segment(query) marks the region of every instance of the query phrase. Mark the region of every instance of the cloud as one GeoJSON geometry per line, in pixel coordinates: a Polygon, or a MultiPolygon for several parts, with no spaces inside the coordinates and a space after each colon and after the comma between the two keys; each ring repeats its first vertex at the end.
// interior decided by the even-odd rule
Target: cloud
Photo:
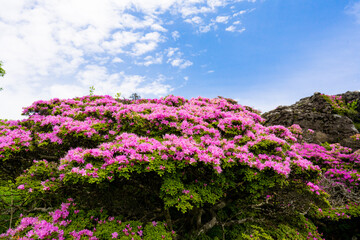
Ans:
{"type": "Polygon", "coordinates": [[[168,58],[167,63],[170,63],[171,66],[181,68],[179,69],[184,69],[194,64],[190,61],[183,58],[183,54],[180,50],[179,52],[179,48],[171,48],[171,47],[165,50],[165,51],[167,58],[168,58]]]}
{"type": "Polygon", "coordinates": [[[175,39],[175,41],[180,38],[180,33],[177,31],[173,31],[171,34],[171,35],[174,41],[175,39]]]}
{"type": "Polygon", "coordinates": [[[150,55],[145,57],[143,60],[144,61],[135,61],[135,64],[139,65],[148,66],[155,64],[161,64],[163,62],[163,58],[162,54],[157,53],[156,56],[150,56],[150,55]]]}
{"type": "Polygon", "coordinates": [[[177,48],[170,47],[161,52],[157,53],[153,56],[149,55],[140,60],[136,60],[134,63],[137,65],[145,66],[149,66],[155,64],[161,64],[163,63],[163,59],[166,58],[166,63],[170,64],[172,67],[176,67],[180,69],[184,69],[194,64],[192,62],[188,60],[183,58],[183,53],[177,48]]]}
{"type": "MultiPolygon", "coordinates": [[[[240,15],[253,11],[254,9],[250,9],[244,10],[234,13],[231,15],[219,15],[209,19],[206,16],[216,12],[218,7],[224,7],[232,3],[240,2],[243,0],[236,0],[232,1],[224,0],[207,0],[207,7],[198,7],[192,6],[188,8],[186,7],[181,10],[184,20],[184,22],[192,24],[193,26],[197,28],[198,33],[206,33],[212,30],[218,29],[217,24],[226,24],[231,19],[240,15]]],[[[242,30],[235,30],[235,27],[233,32],[237,32],[242,30]]],[[[230,9],[234,9],[234,6],[231,6],[230,9]]],[[[250,2],[256,2],[251,0],[247,0],[250,2]]],[[[202,2],[196,0],[193,2],[202,2]]],[[[237,21],[237,25],[241,22],[237,21]]],[[[231,31],[234,28],[230,28],[231,31]]]]}
{"type": "Polygon", "coordinates": [[[136,33],[128,31],[124,31],[120,32],[117,32],[112,35],[110,40],[102,42],[102,47],[112,53],[122,53],[125,51],[124,48],[129,45],[138,42],[141,38],[141,33],[136,33]]]}
{"type": "Polygon", "coordinates": [[[198,16],[194,16],[194,17],[187,19],[185,19],[185,22],[195,25],[198,25],[203,23],[203,22],[202,18],[198,16]]]}
{"type": "Polygon", "coordinates": [[[181,69],[187,68],[188,67],[194,64],[191,61],[182,59],[181,58],[177,58],[175,59],[174,59],[170,61],[171,65],[175,67],[179,67],[181,69]]]}
{"type": "Polygon", "coordinates": [[[168,95],[169,92],[173,91],[173,89],[170,85],[166,84],[163,83],[166,82],[166,78],[162,75],[160,75],[149,84],[143,87],[138,88],[137,91],[138,92],[141,94],[149,95],[162,96],[168,95]]]}
{"type": "Polygon", "coordinates": [[[154,41],[150,41],[148,42],[144,42],[136,43],[132,48],[132,54],[136,56],[142,55],[148,52],[152,51],[156,48],[158,44],[154,41]]]}
{"type": "Polygon", "coordinates": [[[233,14],[233,17],[239,16],[244,14],[249,13],[255,10],[255,8],[251,8],[251,9],[242,10],[233,14]]]}
{"type": "Polygon", "coordinates": [[[231,32],[235,32],[236,31],[236,27],[233,25],[232,25],[228,27],[224,30],[231,32]]]}
{"type": "Polygon", "coordinates": [[[168,84],[164,83],[165,78],[161,75],[155,79],[150,79],[140,75],[128,75],[123,72],[110,74],[105,67],[101,67],[94,65],[88,66],[76,76],[77,81],[86,89],[91,86],[95,86],[95,94],[101,94],[106,93],[112,95],[114,95],[119,92],[124,96],[129,96],[135,92],[144,94],[152,96],[160,96],[165,95],[172,91],[172,87],[168,84]]]}
{"type": "Polygon", "coordinates": [[[227,23],[229,19],[229,16],[217,16],[215,20],[217,23],[227,23]]]}
{"type": "Polygon", "coordinates": [[[206,33],[210,31],[212,27],[216,26],[215,23],[209,23],[208,25],[204,25],[199,27],[199,32],[202,33],[206,33]]]}
{"type": "Polygon", "coordinates": [[[48,90],[51,96],[55,96],[58,98],[67,98],[80,97],[89,94],[88,87],[87,89],[76,85],[64,84],[54,84],[48,88],[48,90]]]}
{"type": "Polygon", "coordinates": [[[237,28],[235,24],[229,26],[224,30],[231,32],[236,32],[241,33],[245,31],[246,29],[244,27],[240,29],[237,28]]]}
{"type": "MultiPolygon", "coordinates": [[[[13,117],[20,114],[19,105],[25,106],[31,101],[61,96],[70,96],[87,93],[88,85],[92,82],[99,93],[106,94],[112,93],[114,88],[121,87],[129,87],[133,90],[140,90],[145,94],[152,92],[163,93],[171,91],[172,87],[164,81],[170,79],[166,77],[160,81],[145,75],[147,70],[139,69],[139,74],[128,73],[134,64],[139,68],[149,66],[153,64],[168,64],[181,70],[194,64],[178,49],[169,57],[170,52],[165,52],[169,47],[169,39],[176,41],[180,36],[180,30],[169,22],[191,22],[196,28],[198,32],[203,33],[216,29],[216,24],[210,20],[215,19],[222,21],[222,17],[232,13],[224,13],[218,18],[219,9],[242,0],[123,0],[75,0],[52,1],[44,0],[17,0],[15,1],[2,1],[0,11],[0,47],[1,59],[6,67],[7,73],[0,83],[5,90],[0,93],[0,100],[9,104],[0,104],[1,117],[13,117]],[[154,87],[159,87],[159,91],[155,91],[154,87]],[[146,87],[153,90],[147,92],[146,87]],[[5,95],[10,99],[4,99],[5,95]]],[[[160,74],[154,72],[152,76],[160,74]]]]}
{"type": "Polygon", "coordinates": [[[171,47],[165,50],[166,53],[167,51],[167,57],[169,57],[169,58],[173,56],[173,55],[179,51],[179,48],[173,48],[171,47]]]}
{"type": "Polygon", "coordinates": [[[124,62],[121,58],[117,57],[116,57],[111,61],[114,63],[120,63],[124,62]]]}
{"type": "Polygon", "coordinates": [[[248,11],[246,10],[241,10],[241,11],[234,13],[233,16],[234,17],[244,14],[248,11]]]}
{"type": "Polygon", "coordinates": [[[360,24],[360,2],[355,2],[351,4],[346,7],[346,12],[349,14],[354,16],[356,20],[357,23],[360,24]]]}
{"type": "Polygon", "coordinates": [[[185,18],[189,16],[199,14],[203,14],[208,13],[214,11],[209,7],[207,6],[197,7],[193,5],[188,4],[184,6],[178,9],[178,10],[182,15],[185,18]]]}

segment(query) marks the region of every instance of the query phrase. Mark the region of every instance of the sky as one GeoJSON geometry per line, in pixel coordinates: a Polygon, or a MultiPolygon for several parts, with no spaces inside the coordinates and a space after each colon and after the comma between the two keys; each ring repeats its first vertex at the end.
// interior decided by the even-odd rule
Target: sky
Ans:
{"type": "Polygon", "coordinates": [[[118,93],[127,99],[134,92],[144,98],[157,98],[171,94],[188,98],[201,96],[211,98],[221,96],[236,99],[240,104],[253,107],[264,113],[281,105],[289,105],[316,92],[331,94],[360,90],[360,1],[331,0],[103,0],[0,0],[0,58],[7,75],[0,79],[0,119],[21,119],[22,108],[30,105],[35,101],[56,98],[70,98],[89,95],[89,87],[94,86],[96,95],[114,95],[118,93]]]}

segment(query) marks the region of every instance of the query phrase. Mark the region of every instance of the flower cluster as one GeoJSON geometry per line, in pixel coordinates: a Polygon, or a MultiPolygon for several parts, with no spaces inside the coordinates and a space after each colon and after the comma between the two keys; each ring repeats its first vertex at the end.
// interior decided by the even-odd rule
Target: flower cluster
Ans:
{"type": "Polygon", "coordinates": [[[360,141],[360,134],[356,134],[352,136],[350,137],[355,141],[360,141]]]}
{"type": "Polygon", "coordinates": [[[68,199],[67,202],[61,204],[61,208],[47,214],[52,218],[44,217],[49,220],[42,219],[42,217],[23,217],[18,225],[15,229],[9,229],[6,233],[0,234],[0,238],[9,238],[13,239],[18,238],[25,240],[38,239],[56,239],[60,240],[71,239],[69,238],[78,240],[83,239],[95,240],[100,239],[130,239],[132,238],[140,240],[149,235],[146,235],[154,230],[159,232],[158,236],[168,236],[167,240],[171,236],[175,236],[175,232],[166,230],[166,224],[154,221],[146,225],[145,230],[142,225],[135,222],[122,222],[121,220],[117,220],[113,217],[109,217],[105,220],[101,220],[97,217],[85,215],[86,221],[84,218],[83,211],[76,210],[73,199],[68,199]],[[80,222],[88,222],[87,226],[90,229],[74,229],[80,222]],[[116,229],[117,231],[111,233],[108,231],[102,231],[112,225],[112,229],[116,229]],[[80,217],[76,217],[76,215],[81,215],[80,217]]]}
{"type": "Polygon", "coordinates": [[[32,139],[31,135],[31,131],[29,131],[25,128],[20,125],[18,121],[8,121],[0,120],[0,159],[2,158],[6,158],[6,155],[11,153],[12,152],[17,152],[21,150],[22,149],[28,149],[29,146],[32,139]]]}
{"type": "Polygon", "coordinates": [[[320,146],[316,144],[303,143],[305,144],[294,144],[291,148],[303,157],[310,160],[316,164],[320,167],[324,169],[323,174],[326,177],[333,180],[335,184],[340,183],[342,184],[351,191],[351,189],[358,188],[360,181],[360,174],[359,169],[360,159],[360,155],[356,153],[352,153],[352,150],[350,148],[344,147],[338,144],[329,144],[324,146],[320,146]]]}
{"type": "Polygon", "coordinates": [[[334,113],[336,113],[342,115],[351,115],[355,113],[356,113],[356,109],[358,104],[357,101],[350,102],[346,103],[342,97],[343,96],[329,95],[321,94],[321,95],[327,102],[331,104],[334,113]]]}
{"type": "MultiPolygon", "coordinates": [[[[18,190],[26,195],[29,203],[46,206],[58,203],[59,209],[49,212],[49,218],[33,217],[24,217],[15,229],[10,229],[4,236],[13,236],[53,238],[65,238],[71,236],[76,239],[86,238],[91,239],[131,237],[140,240],[146,233],[170,239],[172,235],[160,222],[165,220],[171,224],[171,213],[178,218],[185,216],[180,214],[201,214],[189,218],[200,219],[203,210],[224,202],[242,201],[249,206],[262,206],[262,200],[284,209],[285,205],[274,200],[287,191],[281,191],[287,186],[300,188],[301,198],[310,200],[312,205],[325,200],[326,191],[318,180],[322,176],[342,185],[350,191],[358,191],[360,155],[353,153],[351,149],[335,144],[322,146],[314,144],[302,143],[302,129],[297,124],[287,128],[283,126],[263,126],[264,121],[257,111],[223,98],[208,99],[200,97],[189,100],[173,96],[157,99],[122,100],[106,96],[86,96],[81,98],[38,101],[23,110],[29,118],[19,121],[0,121],[0,161],[4,163],[4,169],[17,169],[22,172],[12,180],[16,180],[18,190]],[[110,189],[105,193],[112,196],[109,206],[103,206],[116,217],[94,217],[80,228],[75,228],[74,221],[79,218],[86,219],[84,213],[97,205],[91,197],[105,194],[103,189],[110,189]],[[145,221],[136,225],[123,224],[117,216],[124,216],[129,219],[136,219],[139,215],[135,208],[141,208],[145,221]],[[55,198],[63,195],[76,199],[80,209],[72,209],[72,201],[60,204],[55,198]],[[140,202],[145,205],[126,210],[125,205],[131,207],[132,201],[126,200],[129,193],[137,194],[133,204],[140,202]],[[173,207],[181,213],[165,212],[173,207]]],[[[287,207],[288,211],[296,211],[294,205],[287,207]]],[[[214,215],[212,209],[207,215],[214,215]]],[[[228,218],[233,219],[239,212],[228,218]]],[[[229,207],[226,212],[234,211],[229,207]]]]}

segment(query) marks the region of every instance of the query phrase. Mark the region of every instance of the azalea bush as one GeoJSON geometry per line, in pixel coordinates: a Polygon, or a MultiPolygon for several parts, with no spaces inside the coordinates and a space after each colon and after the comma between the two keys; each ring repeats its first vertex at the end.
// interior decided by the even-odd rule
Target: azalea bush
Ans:
{"type": "Polygon", "coordinates": [[[347,116],[351,118],[351,119],[355,117],[355,116],[359,114],[356,109],[357,109],[358,105],[358,100],[347,102],[346,103],[342,97],[342,96],[331,95],[321,94],[321,95],[327,102],[331,104],[333,113],[337,113],[338,114],[347,116]]]}
{"type": "Polygon", "coordinates": [[[27,119],[19,121],[0,121],[0,177],[6,188],[1,190],[1,202],[10,202],[6,191],[15,191],[18,200],[2,207],[3,231],[1,238],[10,239],[210,239],[323,239],[322,234],[316,225],[348,220],[346,224],[353,223],[359,215],[359,171],[360,155],[339,145],[323,145],[308,144],[301,139],[302,131],[298,124],[288,128],[281,126],[264,126],[258,111],[238,104],[233,100],[221,98],[209,99],[200,97],[188,100],[181,97],[169,96],[164,98],[130,100],[93,95],[72,99],[53,99],[49,101],[38,101],[23,110],[27,119]],[[3,217],[12,211],[11,219],[3,217]]]}
{"type": "Polygon", "coordinates": [[[355,141],[360,141],[360,134],[356,134],[350,137],[350,138],[355,141]]]}

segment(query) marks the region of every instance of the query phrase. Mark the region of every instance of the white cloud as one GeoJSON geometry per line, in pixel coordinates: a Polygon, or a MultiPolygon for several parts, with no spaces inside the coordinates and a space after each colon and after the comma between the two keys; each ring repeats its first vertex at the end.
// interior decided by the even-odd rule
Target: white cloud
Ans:
{"type": "Polygon", "coordinates": [[[163,75],[159,75],[158,77],[149,84],[147,86],[138,88],[136,92],[147,95],[164,96],[169,94],[169,92],[173,91],[173,88],[169,85],[164,83],[166,80],[164,76],[163,75]]]}
{"type": "Polygon", "coordinates": [[[164,41],[161,36],[160,33],[156,32],[151,32],[146,34],[139,40],[140,42],[135,43],[132,48],[131,53],[132,55],[139,56],[151,51],[155,50],[160,42],[164,41]]]}
{"type": "Polygon", "coordinates": [[[163,60],[163,58],[162,54],[156,54],[155,58],[154,56],[147,56],[142,60],[144,61],[135,61],[135,64],[139,65],[148,66],[155,64],[161,64],[163,60]]]}
{"type": "Polygon", "coordinates": [[[360,2],[356,2],[352,4],[351,4],[346,7],[347,13],[354,16],[356,19],[357,23],[359,23],[360,25],[360,2]]]}
{"type": "Polygon", "coordinates": [[[104,48],[113,54],[120,53],[124,52],[124,47],[137,42],[141,39],[141,33],[136,33],[128,31],[121,31],[123,32],[117,32],[115,33],[111,36],[111,40],[102,42],[102,45],[104,48]]]}
{"type": "Polygon", "coordinates": [[[185,20],[185,22],[195,25],[198,25],[202,23],[203,22],[201,17],[197,16],[195,16],[191,18],[185,20]]]}
{"type": "Polygon", "coordinates": [[[50,94],[50,96],[55,96],[58,98],[69,98],[80,97],[89,94],[89,88],[86,88],[75,85],[65,84],[54,84],[48,88],[48,90],[50,94]]]}
{"type": "Polygon", "coordinates": [[[146,35],[142,37],[141,40],[142,41],[151,41],[160,42],[161,40],[161,34],[158,32],[149,32],[151,33],[144,34],[146,35]]]}
{"type": "Polygon", "coordinates": [[[199,27],[199,32],[202,33],[206,33],[210,31],[213,26],[215,26],[215,25],[214,23],[210,23],[210,24],[202,26],[199,27]]]}
{"type": "Polygon", "coordinates": [[[88,86],[88,87],[97,85],[101,82],[105,80],[108,76],[106,67],[94,65],[87,65],[85,69],[81,71],[77,74],[76,79],[84,86],[88,86]]]}
{"type": "Polygon", "coordinates": [[[227,2],[229,1],[225,0],[209,0],[207,1],[209,6],[212,8],[218,7],[221,6],[227,5],[227,2]]]}
{"type": "Polygon", "coordinates": [[[117,57],[116,57],[111,61],[114,63],[120,63],[124,62],[121,58],[117,57]]]}
{"type": "Polygon", "coordinates": [[[39,95],[32,91],[34,87],[28,84],[29,83],[24,83],[14,88],[10,86],[5,87],[3,84],[4,90],[0,94],[0,102],[3,104],[0,104],[0,119],[18,119],[25,118],[20,115],[22,112],[23,107],[31,105],[34,101],[39,100],[39,95]],[[21,99],[18,94],[19,90],[21,93],[21,99]]]}
{"type": "Polygon", "coordinates": [[[0,93],[1,102],[9,102],[6,106],[0,103],[0,113],[6,115],[0,117],[13,117],[19,113],[19,105],[26,106],[30,100],[45,99],[61,96],[68,96],[78,94],[87,93],[88,88],[87,84],[93,83],[102,94],[111,93],[114,87],[122,86],[134,89],[138,88],[141,81],[142,91],[146,93],[146,86],[150,88],[159,87],[163,92],[172,90],[166,83],[153,80],[141,74],[135,75],[114,72],[114,64],[106,65],[110,63],[124,63],[116,67],[125,66],[120,71],[131,68],[132,63],[146,65],[166,63],[181,70],[194,64],[184,56],[179,48],[171,55],[170,51],[166,53],[163,45],[170,39],[176,40],[180,37],[179,29],[172,29],[173,25],[168,25],[170,21],[189,21],[197,26],[198,32],[207,32],[217,27],[210,20],[215,18],[219,9],[240,0],[135,0],[64,0],[60,1],[40,0],[20,0],[8,1],[2,0],[0,11],[0,47],[1,59],[6,67],[7,74],[0,83],[5,90],[0,93]],[[78,80],[74,82],[74,75],[78,80]],[[2,98],[8,96],[9,100],[2,98]],[[146,54],[151,56],[142,57],[146,54]]]}
{"type": "Polygon", "coordinates": [[[227,23],[229,19],[229,16],[217,16],[215,20],[217,23],[227,23]]]}
{"type": "Polygon", "coordinates": [[[79,73],[76,78],[78,82],[80,82],[84,89],[88,89],[88,87],[93,86],[95,87],[95,94],[102,94],[106,93],[114,96],[116,93],[121,92],[122,96],[129,96],[135,92],[148,95],[155,96],[160,96],[168,94],[173,89],[170,85],[164,83],[163,77],[159,77],[156,79],[149,79],[143,76],[137,75],[128,75],[123,72],[118,73],[110,74],[105,67],[101,67],[93,65],[87,66],[87,68],[79,73]]]}
{"type": "Polygon", "coordinates": [[[194,64],[190,61],[183,58],[183,53],[177,48],[171,48],[171,47],[165,50],[166,55],[168,58],[167,63],[170,63],[171,66],[181,68],[179,69],[184,69],[194,64]]]}
{"type": "MultiPolygon", "coordinates": [[[[226,24],[231,18],[239,15],[239,13],[232,14],[234,16],[223,15],[219,15],[214,18],[207,19],[206,16],[210,14],[215,14],[219,7],[224,7],[231,3],[241,2],[243,0],[206,0],[206,6],[199,7],[199,6],[190,5],[190,7],[185,7],[180,10],[182,14],[185,22],[192,24],[196,28],[198,33],[206,33],[212,30],[216,30],[218,28],[217,24],[221,23],[226,24]]],[[[194,1],[198,3],[203,1],[194,1]]],[[[241,11],[240,10],[241,14],[246,13],[241,11]]],[[[247,12],[249,10],[242,10],[247,12]]]]}
{"type": "Polygon", "coordinates": [[[204,6],[200,7],[196,7],[192,5],[187,5],[189,6],[185,6],[178,9],[179,13],[180,11],[182,15],[185,19],[188,16],[199,14],[201,14],[208,13],[213,11],[210,7],[204,6]]]}
{"type": "Polygon", "coordinates": [[[153,16],[145,15],[143,19],[141,19],[133,15],[127,13],[125,13],[120,14],[121,18],[119,19],[120,23],[120,27],[126,29],[140,30],[142,29],[151,28],[154,30],[159,29],[162,31],[166,31],[165,27],[164,29],[160,24],[156,23],[160,21],[153,16]]]}
{"type": "Polygon", "coordinates": [[[224,30],[231,32],[235,32],[236,31],[236,27],[233,25],[232,25],[228,27],[224,30]]]}
{"type": "Polygon", "coordinates": [[[178,58],[171,60],[171,62],[170,62],[172,66],[177,67],[181,68],[179,69],[184,69],[194,64],[191,61],[178,58]]]}
{"type": "Polygon", "coordinates": [[[165,50],[166,53],[167,51],[167,57],[169,57],[169,58],[173,56],[175,53],[179,51],[179,48],[171,48],[171,47],[165,50]]]}
{"type": "Polygon", "coordinates": [[[236,29],[238,28],[234,25],[232,25],[228,26],[225,30],[231,32],[236,32],[241,33],[245,31],[246,29],[244,27],[240,29],[236,29]]]}
{"type": "Polygon", "coordinates": [[[174,41],[175,39],[175,41],[180,38],[180,33],[177,31],[173,31],[171,34],[171,35],[174,41]]]}
{"type": "Polygon", "coordinates": [[[143,43],[142,42],[138,43],[135,44],[132,49],[132,54],[136,56],[139,56],[151,51],[152,51],[157,47],[157,43],[152,41],[151,42],[143,43]]]}
{"type": "Polygon", "coordinates": [[[155,23],[154,22],[151,26],[151,29],[155,31],[162,32],[167,32],[167,29],[166,29],[159,24],[155,23]]]}
{"type": "Polygon", "coordinates": [[[244,14],[248,11],[246,10],[241,10],[241,11],[234,13],[233,16],[234,17],[244,14]]]}
{"type": "Polygon", "coordinates": [[[250,13],[255,10],[255,8],[251,8],[251,9],[242,10],[233,14],[233,17],[235,17],[248,13],[250,13]]]}

